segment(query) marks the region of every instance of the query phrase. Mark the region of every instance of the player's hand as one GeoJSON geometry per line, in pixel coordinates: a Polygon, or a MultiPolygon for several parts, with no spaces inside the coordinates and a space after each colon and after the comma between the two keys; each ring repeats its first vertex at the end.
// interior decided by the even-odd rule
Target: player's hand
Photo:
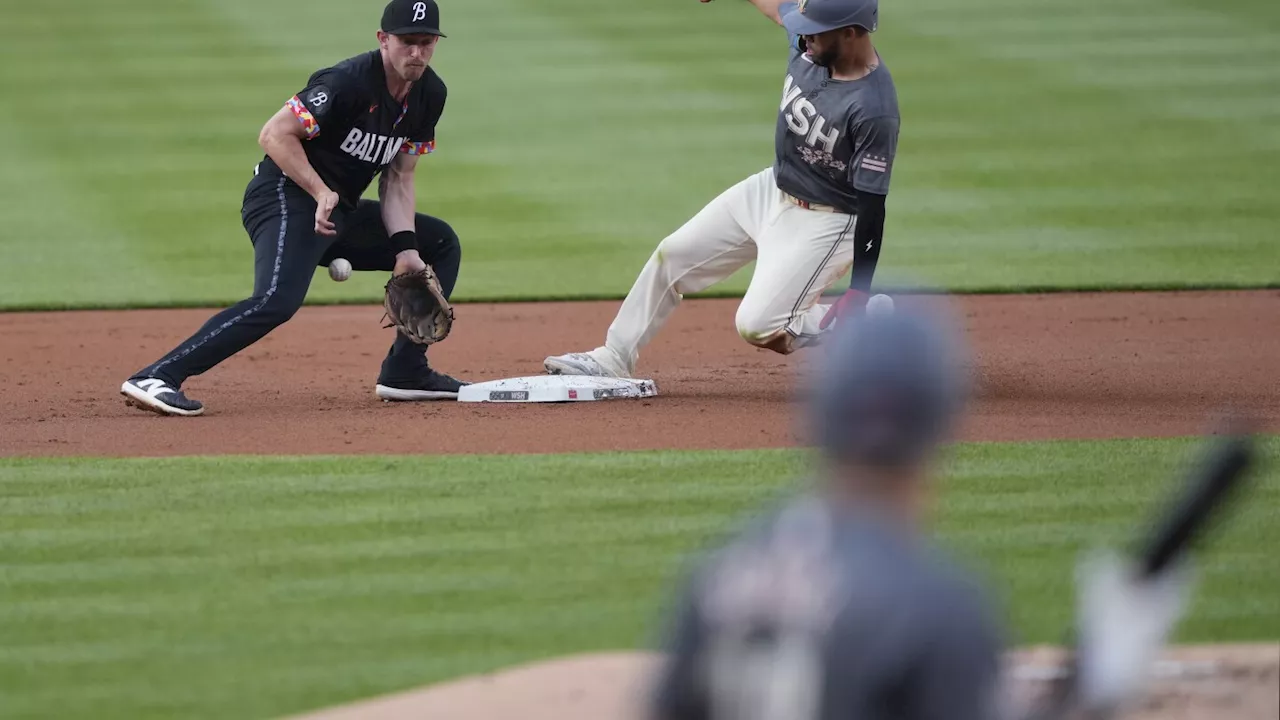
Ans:
{"type": "Polygon", "coordinates": [[[396,259],[393,271],[394,275],[419,272],[427,267],[416,248],[400,252],[396,255],[396,259]]]}
{"type": "Polygon", "coordinates": [[[317,234],[331,236],[337,235],[336,226],[329,218],[339,201],[338,193],[328,190],[324,190],[317,197],[317,206],[314,229],[317,234]]]}
{"type": "Polygon", "coordinates": [[[866,293],[851,288],[835,302],[830,307],[820,323],[820,329],[824,330],[838,318],[858,311],[864,307],[869,297],[866,293]]]}

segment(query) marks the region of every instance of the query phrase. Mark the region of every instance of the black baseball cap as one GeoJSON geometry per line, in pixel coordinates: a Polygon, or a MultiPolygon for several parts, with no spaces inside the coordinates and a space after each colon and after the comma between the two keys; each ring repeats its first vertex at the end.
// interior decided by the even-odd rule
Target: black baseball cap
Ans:
{"type": "Polygon", "coordinates": [[[439,6],[434,0],[392,0],[385,7],[381,23],[381,31],[396,35],[427,34],[446,37],[440,30],[439,6]]]}

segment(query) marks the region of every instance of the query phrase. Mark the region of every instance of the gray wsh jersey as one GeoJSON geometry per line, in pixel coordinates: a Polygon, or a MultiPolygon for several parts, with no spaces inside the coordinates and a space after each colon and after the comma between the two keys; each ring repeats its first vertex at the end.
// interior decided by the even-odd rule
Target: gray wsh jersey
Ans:
{"type": "Polygon", "coordinates": [[[1000,632],[977,585],[933,552],[905,526],[870,516],[837,515],[810,496],[792,504],[747,531],[694,574],[679,601],[667,662],[660,673],[651,717],[662,720],[992,720],[999,712],[996,703],[1001,644],[1000,632]]]}
{"type": "Polygon", "coordinates": [[[780,189],[802,200],[836,207],[853,214],[857,209],[855,190],[887,196],[897,147],[900,118],[896,92],[891,75],[883,62],[865,77],[851,81],[832,80],[827,69],[813,63],[806,54],[798,50],[796,38],[791,37],[792,46],[775,133],[775,178],[780,189]]]}

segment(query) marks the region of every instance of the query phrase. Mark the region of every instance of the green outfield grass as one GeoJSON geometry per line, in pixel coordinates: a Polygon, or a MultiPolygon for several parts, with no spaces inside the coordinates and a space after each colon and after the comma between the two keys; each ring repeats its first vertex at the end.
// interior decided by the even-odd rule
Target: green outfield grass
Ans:
{"type": "MultiPolygon", "coordinates": [[[[898,83],[904,119],[880,278],[966,288],[1280,285],[1280,11],[1267,0],[1223,0],[1208,7],[1185,0],[972,0],[886,4],[876,42],[898,83]]],[[[237,214],[243,188],[259,155],[258,128],[319,67],[370,48],[381,3],[117,0],[102,3],[44,0],[6,4],[0,42],[0,307],[223,303],[250,293],[252,257],[237,214]]],[[[444,5],[447,33],[436,64],[451,88],[436,155],[424,161],[419,206],[452,221],[466,242],[458,299],[622,295],[656,243],[720,191],[772,160],[772,127],[783,80],[783,35],[742,2],[541,0],[473,0],[444,5]]],[[[383,279],[368,276],[337,286],[321,276],[311,301],[372,300],[383,279]]],[[[741,290],[744,273],[719,290],[741,290]]]]}
{"type": "MultiPolygon", "coordinates": [[[[651,646],[671,581],[687,557],[793,486],[804,459],[792,450],[511,457],[99,460],[0,460],[0,637],[0,714],[7,718],[267,717],[547,656],[586,650],[651,646]]],[[[1158,507],[1174,470],[1190,456],[1188,441],[1167,440],[968,445],[957,449],[940,503],[940,534],[989,575],[1010,611],[1014,643],[1059,641],[1071,614],[1070,566],[1083,549],[1127,544],[1139,518],[1158,507]]],[[[1272,552],[1280,543],[1280,479],[1272,468],[1234,519],[1206,548],[1197,595],[1178,636],[1185,641],[1280,639],[1274,600],[1280,593],[1280,571],[1272,552]]],[[[1280,454],[1280,440],[1267,445],[1272,465],[1280,454]]]]}

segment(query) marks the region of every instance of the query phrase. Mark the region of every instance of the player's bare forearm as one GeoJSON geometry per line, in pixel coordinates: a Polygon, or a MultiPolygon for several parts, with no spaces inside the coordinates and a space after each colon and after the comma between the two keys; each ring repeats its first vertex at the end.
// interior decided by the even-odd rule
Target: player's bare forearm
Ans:
{"type": "Polygon", "coordinates": [[[399,274],[421,270],[426,266],[417,249],[416,240],[416,199],[414,178],[418,156],[400,153],[384,170],[379,183],[379,192],[382,219],[396,254],[394,273],[399,274]]]}
{"type": "MultiPolygon", "coordinates": [[[[795,0],[749,0],[760,12],[777,24],[781,25],[780,7],[786,2],[792,2],[795,0]]],[[[709,2],[712,0],[701,0],[701,2],[709,2]]]]}
{"type": "Polygon", "coordinates": [[[304,130],[290,110],[286,106],[276,113],[262,128],[259,138],[259,144],[268,155],[288,177],[319,201],[322,194],[332,192],[309,163],[302,144],[304,130]]]}
{"type": "Polygon", "coordinates": [[[414,179],[417,157],[400,152],[389,166],[385,168],[379,183],[379,191],[382,219],[389,235],[415,229],[416,200],[414,179]]]}
{"type": "Polygon", "coordinates": [[[790,0],[750,0],[755,7],[763,14],[777,24],[782,25],[780,10],[781,5],[790,0]]]}

